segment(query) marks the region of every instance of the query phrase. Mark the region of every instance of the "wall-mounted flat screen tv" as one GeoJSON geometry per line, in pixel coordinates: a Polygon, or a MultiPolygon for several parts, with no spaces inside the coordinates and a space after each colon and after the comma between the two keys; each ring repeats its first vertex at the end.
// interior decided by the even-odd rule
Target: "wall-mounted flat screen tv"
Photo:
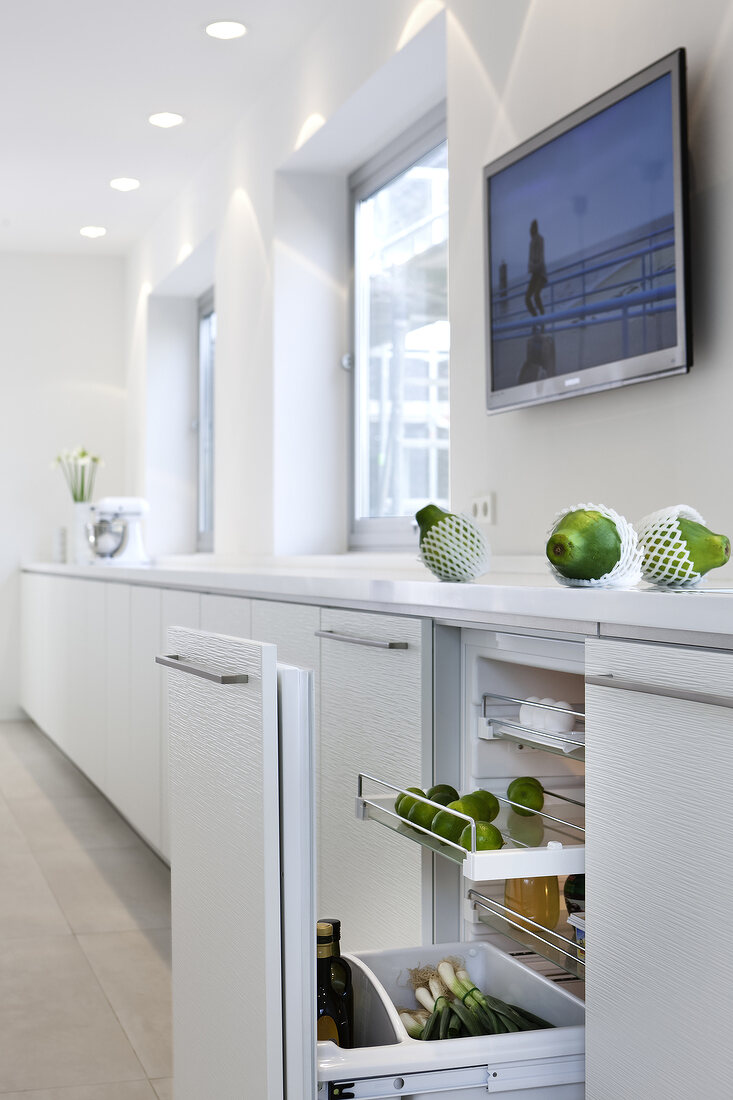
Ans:
{"type": "Polygon", "coordinates": [[[685,75],[684,50],[677,50],[485,167],[487,322],[487,411],[501,411],[684,372],[691,364],[687,223],[685,75]]]}

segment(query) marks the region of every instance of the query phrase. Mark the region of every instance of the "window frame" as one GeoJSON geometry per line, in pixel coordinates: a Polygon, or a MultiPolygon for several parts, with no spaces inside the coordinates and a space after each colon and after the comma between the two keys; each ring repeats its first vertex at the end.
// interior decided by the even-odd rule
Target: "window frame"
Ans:
{"type": "Polygon", "coordinates": [[[205,490],[208,495],[208,510],[210,518],[210,525],[204,528],[201,523],[203,490],[202,435],[203,424],[202,393],[203,384],[202,377],[204,366],[202,355],[202,323],[209,317],[216,314],[214,288],[212,287],[197,299],[197,419],[196,482],[197,486],[196,503],[196,552],[211,553],[214,548],[214,439],[215,353],[213,357],[214,362],[205,365],[210,370],[211,382],[210,418],[211,453],[205,490]]]}
{"type": "Polygon", "coordinates": [[[356,218],[359,204],[405,171],[431,151],[447,141],[446,103],[442,102],[430,111],[351,174],[348,178],[350,231],[350,283],[349,306],[351,357],[351,375],[349,449],[349,549],[370,549],[396,550],[415,547],[417,526],[413,517],[356,517],[358,463],[357,454],[360,447],[358,406],[360,382],[360,352],[357,346],[356,317],[356,218]]]}

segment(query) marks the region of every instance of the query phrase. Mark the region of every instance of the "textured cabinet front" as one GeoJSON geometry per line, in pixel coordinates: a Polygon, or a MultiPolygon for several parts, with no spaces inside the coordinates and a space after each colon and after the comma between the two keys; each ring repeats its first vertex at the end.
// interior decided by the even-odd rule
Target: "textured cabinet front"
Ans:
{"type": "Polygon", "coordinates": [[[105,683],[106,666],[105,651],[107,636],[105,585],[99,582],[89,582],[79,579],[69,579],[64,582],[68,587],[67,598],[69,611],[63,655],[65,666],[68,723],[66,729],[64,749],[77,766],[101,789],[105,789],[106,777],[105,683]]]}
{"type": "Polygon", "coordinates": [[[408,649],[385,649],[321,638],[321,690],[318,828],[318,908],[321,915],[341,918],[344,949],[388,948],[421,943],[421,849],[373,823],[355,820],[356,775],[362,771],[401,785],[420,785],[423,767],[422,623],[418,620],[367,613],[321,609],[321,629],[363,640],[407,642],[408,649]]]}
{"type": "MultiPolygon", "coordinates": [[[[733,1070],[730,1037],[733,1027],[733,965],[725,934],[733,907],[731,783],[733,772],[733,713],[731,709],[649,693],[588,685],[586,692],[586,854],[588,941],[586,996],[587,1010],[587,1097],[591,1100],[667,1100],[671,1097],[721,1097],[730,1095],[733,1070]]],[[[641,682],[647,677],[670,682],[663,669],[664,647],[654,647],[651,668],[635,645],[593,643],[592,669],[641,682]]],[[[702,651],[685,650],[668,646],[668,656],[676,671],[674,686],[687,683],[733,693],[733,655],[714,653],[706,669],[702,651]]]]}
{"type": "Polygon", "coordinates": [[[167,645],[189,663],[220,672],[248,674],[247,684],[219,685],[178,670],[169,673],[171,752],[170,765],[171,789],[174,1049],[176,1100],[242,1100],[246,1097],[276,1100],[282,1096],[282,1042],[280,984],[280,930],[278,761],[276,654],[275,648],[191,631],[172,630],[167,645]]]}
{"type": "Polygon", "coordinates": [[[22,707],[41,729],[47,730],[48,722],[48,675],[50,659],[48,644],[48,607],[50,578],[40,574],[22,573],[21,578],[21,677],[20,700],[22,707]]]}
{"type": "Polygon", "coordinates": [[[133,756],[130,738],[131,694],[131,653],[130,630],[131,586],[109,582],[105,586],[106,616],[108,629],[105,650],[105,682],[106,774],[105,795],[130,819],[130,809],[134,802],[134,790],[140,778],[140,764],[133,756]]]}
{"type": "Polygon", "coordinates": [[[207,593],[201,595],[200,616],[200,625],[202,630],[242,638],[248,638],[252,637],[251,628],[251,602],[248,598],[207,593]]]}
{"type": "MultiPolygon", "coordinates": [[[[176,626],[197,629],[201,624],[201,598],[200,593],[180,590],[163,590],[161,594],[161,635],[159,643],[159,652],[165,652],[169,627],[176,626]]],[[[160,851],[168,860],[170,857],[169,784],[169,722],[167,680],[169,673],[158,665],[158,670],[162,680],[161,703],[160,772],[160,851]]]]}

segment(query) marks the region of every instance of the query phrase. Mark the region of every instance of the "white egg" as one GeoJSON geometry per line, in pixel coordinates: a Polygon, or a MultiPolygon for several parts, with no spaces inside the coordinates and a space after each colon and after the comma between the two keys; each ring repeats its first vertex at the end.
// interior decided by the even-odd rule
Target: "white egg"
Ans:
{"type": "MultiPolygon", "coordinates": [[[[573,714],[569,713],[564,714],[557,710],[546,711],[546,730],[559,733],[568,733],[572,731],[575,725],[575,718],[573,714]]],[[[558,701],[553,704],[562,710],[569,712],[573,708],[565,701],[558,701]]]]}
{"type": "Polygon", "coordinates": [[[520,706],[519,715],[519,723],[523,726],[538,731],[544,731],[544,716],[547,713],[537,706],[532,706],[528,704],[541,702],[540,698],[535,696],[530,696],[525,703],[520,706]]]}

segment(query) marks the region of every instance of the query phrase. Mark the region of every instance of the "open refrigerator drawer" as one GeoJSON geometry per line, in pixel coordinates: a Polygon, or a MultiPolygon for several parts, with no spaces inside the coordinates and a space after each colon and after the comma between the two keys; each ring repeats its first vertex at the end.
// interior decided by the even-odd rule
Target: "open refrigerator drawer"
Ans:
{"type": "Polygon", "coordinates": [[[576,997],[497,948],[485,943],[453,943],[389,951],[369,951],[347,956],[352,966],[356,1047],[344,1050],[331,1043],[318,1043],[319,1100],[408,1096],[413,1100],[428,1100],[449,1094],[455,1100],[467,1100],[483,1093],[511,1093],[513,1100],[581,1100],[584,1094],[584,1005],[576,997]],[[437,964],[445,957],[461,958],[479,989],[546,1019],[553,1028],[515,1033],[428,1041],[411,1038],[403,1026],[396,1008],[414,1009],[416,1001],[409,983],[409,968],[437,964]]]}

